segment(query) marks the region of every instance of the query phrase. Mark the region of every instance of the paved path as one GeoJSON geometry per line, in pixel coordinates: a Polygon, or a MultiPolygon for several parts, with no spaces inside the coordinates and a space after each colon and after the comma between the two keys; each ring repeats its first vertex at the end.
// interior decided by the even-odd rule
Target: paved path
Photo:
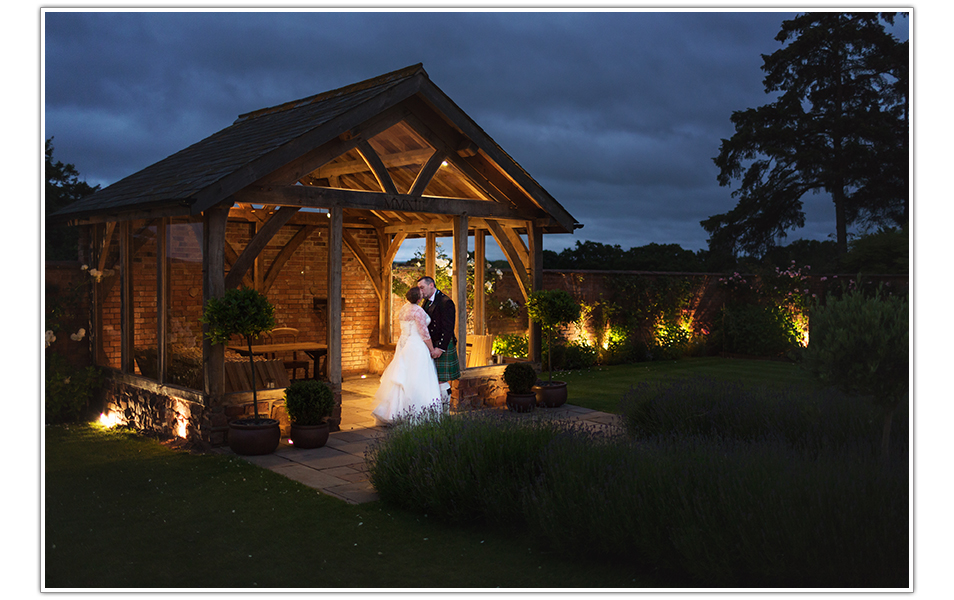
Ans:
{"type": "MultiPolygon", "coordinates": [[[[352,504],[369,502],[379,499],[369,481],[364,456],[366,448],[376,438],[385,434],[385,429],[376,426],[372,414],[374,393],[378,386],[378,377],[348,379],[343,382],[341,430],[330,434],[327,444],[323,448],[309,449],[295,449],[284,437],[275,453],[262,456],[242,456],[244,460],[270,470],[352,504]]],[[[544,414],[549,418],[574,420],[601,426],[615,424],[617,416],[567,404],[557,409],[537,409],[526,415],[513,415],[517,418],[544,414]]],[[[214,451],[224,454],[234,454],[227,446],[214,451]]]]}

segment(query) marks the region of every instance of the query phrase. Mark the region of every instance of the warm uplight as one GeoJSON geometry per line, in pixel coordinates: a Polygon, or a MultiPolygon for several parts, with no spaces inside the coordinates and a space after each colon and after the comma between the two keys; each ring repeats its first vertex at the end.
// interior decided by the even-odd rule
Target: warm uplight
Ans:
{"type": "Polygon", "coordinates": [[[188,432],[187,423],[185,419],[180,417],[177,421],[176,435],[179,437],[184,439],[188,437],[188,432]]]}
{"type": "Polygon", "coordinates": [[[120,424],[121,421],[117,413],[102,413],[99,420],[100,424],[105,427],[110,428],[120,424]]]}
{"type": "Polygon", "coordinates": [[[361,375],[361,379],[366,379],[367,377],[367,375],[363,374],[361,375]]]}

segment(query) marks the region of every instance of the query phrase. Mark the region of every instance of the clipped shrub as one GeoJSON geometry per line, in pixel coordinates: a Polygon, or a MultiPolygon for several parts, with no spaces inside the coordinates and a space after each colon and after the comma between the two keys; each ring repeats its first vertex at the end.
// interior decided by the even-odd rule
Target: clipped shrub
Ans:
{"type": "Polygon", "coordinates": [[[503,378],[509,389],[509,391],[515,394],[529,394],[533,386],[537,380],[537,374],[531,363],[521,362],[509,364],[504,371],[503,378]]]}
{"type": "Polygon", "coordinates": [[[565,346],[563,361],[560,368],[565,370],[582,369],[586,369],[596,364],[597,358],[597,353],[595,349],[581,340],[578,340],[565,346]]]}
{"type": "Polygon", "coordinates": [[[892,419],[896,408],[908,396],[909,376],[908,301],[906,297],[885,295],[880,287],[876,296],[870,297],[859,291],[848,292],[841,298],[830,298],[827,305],[816,308],[812,313],[810,343],[802,354],[801,366],[824,384],[836,387],[850,394],[869,396],[881,410],[883,423],[882,440],[883,453],[888,453],[892,419]]]}
{"type": "Polygon", "coordinates": [[[332,415],[335,406],[333,393],[327,384],[318,380],[298,380],[291,383],[285,390],[284,394],[286,410],[290,419],[294,424],[308,426],[321,424],[332,415]]]}
{"type": "Polygon", "coordinates": [[[799,349],[799,332],[789,314],[781,308],[772,304],[736,304],[724,307],[723,317],[714,324],[715,333],[712,337],[712,343],[720,350],[731,353],[767,357],[781,357],[799,349]]]}
{"type": "Polygon", "coordinates": [[[47,352],[45,368],[45,422],[50,423],[72,422],[79,419],[102,384],[103,378],[101,370],[94,366],[79,368],[72,366],[64,356],[55,352],[47,352]]]}

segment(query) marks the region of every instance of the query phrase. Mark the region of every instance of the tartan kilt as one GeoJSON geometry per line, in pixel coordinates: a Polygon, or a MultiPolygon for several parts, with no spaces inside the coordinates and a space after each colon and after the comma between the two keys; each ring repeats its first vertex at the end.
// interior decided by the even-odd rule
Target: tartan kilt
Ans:
{"type": "Polygon", "coordinates": [[[456,380],[460,378],[460,368],[458,354],[456,348],[456,342],[451,342],[448,347],[447,351],[442,354],[439,358],[435,359],[435,364],[439,382],[446,382],[452,380],[456,380]]]}

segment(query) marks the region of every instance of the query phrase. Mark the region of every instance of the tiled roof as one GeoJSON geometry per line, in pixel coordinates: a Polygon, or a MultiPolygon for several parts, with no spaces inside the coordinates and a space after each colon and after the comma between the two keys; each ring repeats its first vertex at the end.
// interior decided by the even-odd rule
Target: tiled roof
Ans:
{"type": "Polygon", "coordinates": [[[115,213],[144,208],[181,204],[187,206],[193,204],[196,194],[305,133],[321,127],[336,117],[358,106],[404,81],[424,72],[422,65],[418,64],[358,83],[310,97],[240,115],[232,125],[142,170],[108,186],[60,211],[59,215],[77,216],[108,212],[115,213]]]}

